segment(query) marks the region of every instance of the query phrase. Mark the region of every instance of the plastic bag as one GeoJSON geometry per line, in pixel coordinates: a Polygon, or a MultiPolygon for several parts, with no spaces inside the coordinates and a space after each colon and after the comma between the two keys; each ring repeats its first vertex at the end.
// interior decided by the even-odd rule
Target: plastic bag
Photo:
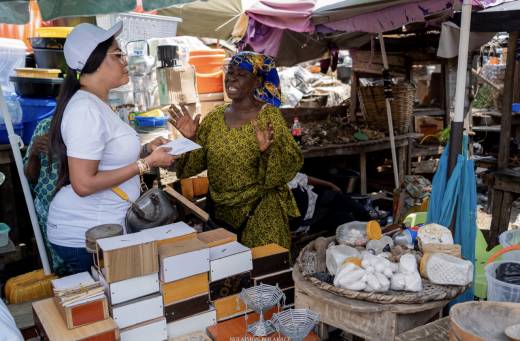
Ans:
{"type": "Polygon", "coordinates": [[[520,285],[520,263],[514,263],[503,263],[498,266],[496,270],[496,279],[509,284],[520,285]]]}

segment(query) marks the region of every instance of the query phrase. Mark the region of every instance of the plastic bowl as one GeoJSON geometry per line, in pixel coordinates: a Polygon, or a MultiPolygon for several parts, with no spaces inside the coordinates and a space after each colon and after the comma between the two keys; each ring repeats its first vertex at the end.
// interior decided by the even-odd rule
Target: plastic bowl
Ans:
{"type": "Polygon", "coordinates": [[[60,69],[63,73],[67,73],[67,67],[65,59],[63,49],[51,49],[33,48],[36,63],[39,68],[56,69],[60,69]]]}
{"type": "Polygon", "coordinates": [[[58,96],[61,85],[64,80],[61,78],[48,79],[38,78],[32,78],[11,76],[10,81],[14,83],[15,87],[15,92],[20,96],[34,98],[55,98],[58,96]]]}
{"type": "MultiPolygon", "coordinates": [[[[514,245],[520,245],[520,230],[509,230],[504,232],[499,236],[499,240],[500,244],[505,248],[514,245]]],[[[520,250],[518,251],[510,251],[506,253],[501,257],[505,262],[506,260],[511,261],[520,262],[520,250]]]]}
{"type": "Polygon", "coordinates": [[[496,270],[500,264],[507,263],[516,263],[520,264],[520,262],[504,261],[496,262],[486,265],[485,270],[488,285],[487,292],[487,300],[490,301],[511,302],[515,302],[520,303],[520,285],[510,284],[496,279],[496,270]]]}

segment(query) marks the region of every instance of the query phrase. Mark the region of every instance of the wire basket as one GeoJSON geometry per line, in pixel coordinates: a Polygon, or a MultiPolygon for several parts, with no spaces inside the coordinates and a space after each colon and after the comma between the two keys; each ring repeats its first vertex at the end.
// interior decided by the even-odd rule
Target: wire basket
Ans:
{"type": "Polygon", "coordinates": [[[240,294],[240,298],[246,305],[246,312],[248,307],[249,307],[259,314],[259,320],[256,322],[248,325],[248,331],[255,336],[267,336],[275,331],[271,324],[264,319],[263,312],[279,304],[282,299],[285,306],[285,296],[281,289],[277,286],[268,285],[262,283],[262,284],[242,290],[240,294]]]}
{"type": "MultiPolygon", "coordinates": [[[[359,88],[359,95],[360,107],[366,121],[367,127],[370,129],[388,132],[388,123],[384,90],[384,86],[363,86],[359,88]]],[[[409,83],[400,83],[392,86],[392,93],[394,98],[391,102],[391,106],[394,130],[401,135],[409,132],[413,111],[413,107],[415,95],[415,87],[409,83]]]]}
{"type": "Polygon", "coordinates": [[[293,341],[298,341],[302,340],[306,337],[319,321],[319,314],[307,309],[289,309],[279,313],[275,313],[272,318],[272,323],[278,332],[289,338],[293,341]]]}

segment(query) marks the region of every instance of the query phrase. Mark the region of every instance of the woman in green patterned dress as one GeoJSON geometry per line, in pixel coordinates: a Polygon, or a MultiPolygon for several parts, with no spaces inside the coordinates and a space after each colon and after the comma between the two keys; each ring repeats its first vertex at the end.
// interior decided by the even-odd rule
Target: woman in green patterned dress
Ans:
{"type": "Polygon", "coordinates": [[[203,148],[187,154],[177,162],[177,175],[181,178],[193,176],[207,169],[209,184],[210,197],[214,205],[214,219],[235,230],[244,244],[251,247],[273,243],[289,248],[290,244],[289,217],[299,217],[297,205],[287,184],[301,168],[303,161],[301,151],[291,135],[279,108],[280,102],[279,78],[272,58],[252,52],[240,52],[231,59],[225,75],[225,86],[228,97],[232,100],[231,104],[217,106],[199,125],[200,115],[192,119],[184,107],[179,108],[172,106],[170,110],[173,125],[180,131],[182,135],[197,142],[203,148]]]}
{"type": "Polygon", "coordinates": [[[38,221],[46,246],[47,251],[50,255],[52,260],[52,265],[54,273],[59,274],[63,271],[63,261],[50,245],[49,245],[46,232],[47,218],[50,203],[55,194],[58,175],[57,163],[53,162],[49,165],[48,150],[48,133],[52,116],[39,122],[36,127],[24,159],[24,171],[27,178],[33,186],[33,192],[35,196],[34,203],[38,221]]]}

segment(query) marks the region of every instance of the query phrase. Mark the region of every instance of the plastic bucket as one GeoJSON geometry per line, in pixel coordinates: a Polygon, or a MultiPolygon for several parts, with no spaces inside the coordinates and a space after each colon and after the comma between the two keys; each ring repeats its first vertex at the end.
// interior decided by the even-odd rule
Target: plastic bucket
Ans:
{"type": "Polygon", "coordinates": [[[30,141],[38,123],[42,120],[46,118],[51,117],[54,113],[56,105],[56,101],[53,99],[40,99],[28,98],[20,97],[19,100],[22,108],[23,116],[22,122],[23,124],[23,135],[22,137],[24,144],[28,145],[30,141]]]}
{"type": "Polygon", "coordinates": [[[226,55],[224,54],[214,54],[212,55],[190,56],[189,63],[194,66],[197,73],[209,74],[213,74],[222,70],[224,63],[226,55]]]}
{"type": "Polygon", "coordinates": [[[496,279],[496,270],[500,264],[507,263],[516,263],[520,264],[520,262],[504,261],[496,262],[486,265],[485,270],[488,285],[487,290],[487,301],[516,302],[520,303],[520,285],[510,284],[496,279]]]}
{"type": "MultiPolygon", "coordinates": [[[[5,124],[0,124],[0,144],[9,144],[8,133],[5,124]]],[[[17,124],[13,124],[13,127],[15,134],[21,137],[23,136],[23,126],[22,122],[17,124]]]]}
{"type": "Polygon", "coordinates": [[[224,91],[223,86],[223,71],[221,70],[213,74],[196,73],[197,89],[199,94],[216,93],[220,93],[224,91]]]}
{"type": "MultiPolygon", "coordinates": [[[[501,245],[505,248],[515,245],[520,245],[520,229],[514,230],[509,230],[502,233],[499,237],[499,241],[501,245]]],[[[510,251],[504,254],[502,259],[505,261],[513,261],[520,262],[520,250],[516,250],[514,251],[510,251]]]]}
{"type": "Polygon", "coordinates": [[[9,239],[8,235],[10,230],[10,228],[7,224],[3,223],[0,223],[0,247],[4,247],[9,244],[9,239]]]}
{"type": "Polygon", "coordinates": [[[206,50],[194,50],[190,51],[190,57],[195,56],[205,56],[219,54],[226,54],[226,51],[223,49],[210,49],[206,50]]]}

